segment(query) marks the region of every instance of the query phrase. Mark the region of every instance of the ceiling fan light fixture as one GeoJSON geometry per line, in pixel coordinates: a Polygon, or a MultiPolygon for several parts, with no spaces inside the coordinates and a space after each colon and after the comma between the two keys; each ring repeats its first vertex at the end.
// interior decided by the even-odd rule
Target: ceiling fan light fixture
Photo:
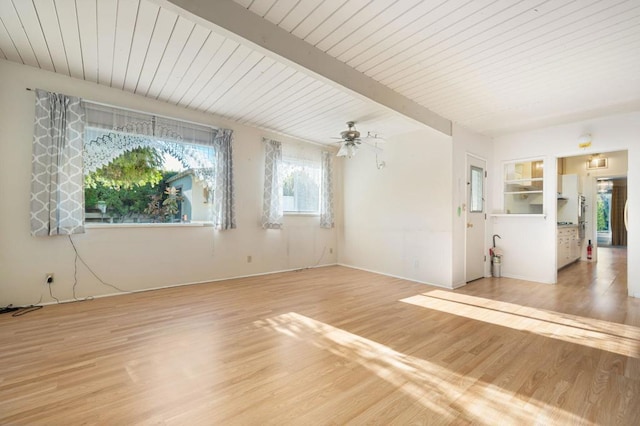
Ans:
{"type": "Polygon", "coordinates": [[[357,146],[353,143],[344,143],[336,155],[339,157],[343,157],[346,156],[347,158],[351,158],[356,154],[357,150],[357,146]]]}
{"type": "Polygon", "coordinates": [[[360,133],[355,127],[355,123],[354,121],[350,121],[346,123],[348,127],[348,130],[341,132],[341,136],[343,140],[349,141],[353,141],[359,138],[360,137],[360,133]]]}

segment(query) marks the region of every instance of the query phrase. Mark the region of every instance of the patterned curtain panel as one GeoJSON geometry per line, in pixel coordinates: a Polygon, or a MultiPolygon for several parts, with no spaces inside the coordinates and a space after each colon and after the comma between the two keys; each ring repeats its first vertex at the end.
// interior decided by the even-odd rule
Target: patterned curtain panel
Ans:
{"type": "Polygon", "coordinates": [[[321,153],[322,157],[321,193],[320,210],[320,226],[323,228],[334,228],[334,206],[333,183],[333,155],[329,152],[324,151],[321,153]]]}
{"type": "Polygon", "coordinates": [[[36,94],[36,104],[33,145],[31,199],[31,233],[35,236],[70,235],[84,232],[83,152],[84,108],[81,99],[45,91],[37,89],[36,94]]]}
{"type": "Polygon", "coordinates": [[[233,180],[233,170],[232,151],[233,131],[226,129],[219,129],[213,141],[216,153],[216,184],[214,194],[214,225],[218,230],[236,229],[235,206],[235,200],[233,180]]]}
{"type": "Polygon", "coordinates": [[[262,227],[266,229],[281,229],[283,224],[283,205],[282,182],[282,145],[280,142],[263,138],[265,146],[265,165],[264,188],[262,223],[262,227]]]}

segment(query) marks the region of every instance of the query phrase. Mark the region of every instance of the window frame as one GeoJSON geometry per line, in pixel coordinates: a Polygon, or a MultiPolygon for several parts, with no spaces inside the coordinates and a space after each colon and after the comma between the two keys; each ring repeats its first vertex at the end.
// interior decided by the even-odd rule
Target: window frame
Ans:
{"type": "Polygon", "coordinates": [[[304,158],[291,155],[283,155],[282,162],[283,169],[286,169],[286,163],[297,162],[303,167],[312,164],[317,175],[317,182],[313,182],[318,185],[317,202],[317,210],[313,211],[286,210],[284,206],[284,172],[282,178],[283,182],[281,190],[282,190],[283,204],[283,216],[306,216],[311,217],[316,216],[320,216],[322,191],[321,189],[322,181],[321,183],[322,164],[320,155],[317,161],[309,158],[304,158]]]}
{"type": "Polygon", "coordinates": [[[544,157],[536,157],[525,159],[507,161],[503,162],[502,177],[502,190],[503,214],[510,216],[546,216],[545,189],[546,174],[544,170],[546,161],[544,157]],[[510,207],[528,208],[528,212],[518,211],[512,211],[510,207]]]}
{"type": "MultiPolygon", "coordinates": [[[[201,162],[204,157],[207,171],[210,166],[215,177],[215,168],[217,163],[215,147],[211,144],[204,143],[204,138],[211,129],[218,130],[208,125],[175,118],[158,115],[150,112],[138,111],[111,105],[85,101],[86,107],[99,112],[93,116],[97,121],[86,124],[86,129],[90,129],[96,133],[104,132],[104,134],[125,134],[134,137],[140,137],[163,144],[181,144],[193,146],[192,150],[199,151],[198,147],[204,147],[205,156],[196,161],[199,155],[191,157],[185,156],[192,162],[201,162]],[[100,112],[104,113],[105,110],[121,118],[132,114],[132,119],[144,117],[155,127],[153,134],[136,133],[116,127],[109,128],[106,121],[101,121],[100,112]],[[163,124],[170,126],[174,124],[180,133],[172,132],[169,126],[161,130],[168,131],[166,138],[164,134],[156,135],[155,130],[156,122],[159,126],[163,124]],[[184,139],[179,135],[183,130],[188,138],[184,139]],[[194,135],[194,140],[187,136],[194,135]]],[[[191,227],[214,226],[214,220],[213,216],[206,220],[193,220],[193,216],[186,221],[182,220],[184,199],[180,203],[179,221],[161,222],[86,222],[87,207],[85,203],[83,214],[83,223],[86,228],[104,229],[111,228],[139,228],[184,226],[191,227]]],[[[209,198],[203,203],[208,209],[213,209],[213,188],[208,190],[209,198]]],[[[83,140],[83,146],[91,142],[89,133],[85,132],[83,140]]],[[[205,169],[192,167],[198,175],[205,169]]],[[[164,145],[161,149],[161,153],[171,149],[164,145]]],[[[86,187],[83,180],[82,190],[85,195],[86,187]]],[[[208,185],[204,185],[204,192],[207,192],[208,185]]],[[[140,122],[132,121],[133,127],[140,122]]],[[[86,151],[83,155],[83,160],[87,158],[86,151]]],[[[212,175],[203,174],[199,177],[212,175]]]]}

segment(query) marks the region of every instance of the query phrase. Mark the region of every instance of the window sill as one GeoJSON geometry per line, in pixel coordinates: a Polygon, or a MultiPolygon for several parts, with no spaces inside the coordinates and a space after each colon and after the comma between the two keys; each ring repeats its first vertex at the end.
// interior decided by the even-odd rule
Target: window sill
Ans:
{"type": "Polygon", "coordinates": [[[319,213],[311,212],[310,213],[304,212],[284,212],[283,215],[286,216],[300,216],[315,217],[319,217],[320,215],[319,213]]]}
{"type": "Polygon", "coordinates": [[[196,223],[90,223],[83,225],[87,229],[100,229],[123,228],[160,228],[183,227],[213,227],[213,223],[194,222],[196,223]]]}
{"type": "Polygon", "coordinates": [[[508,213],[510,214],[504,213],[492,213],[494,214],[489,214],[489,216],[494,217],[539,217],[546,218],[546,214],[537,214],[517,213],[508,213]]]}

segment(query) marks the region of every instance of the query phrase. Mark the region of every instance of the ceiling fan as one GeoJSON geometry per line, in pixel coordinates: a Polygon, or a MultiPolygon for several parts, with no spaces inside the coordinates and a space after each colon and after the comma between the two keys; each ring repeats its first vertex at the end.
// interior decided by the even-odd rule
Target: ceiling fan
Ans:
{"type": "Polygon", "coordinates": [[[338,157],[344,156],[351,158],[355,155],[357,151],[362,145],[376,152],[376,154],[382,152],[382,149],[377,146],[377,142],[384,142],[384,139],[376,134],[368,132],[366,136],[361,138],[361,134],[355,127],[355,121],[348,121],[347,123],[348,129],[340,133],[340,142],[342,145],[337,154],[338,157]]]}

